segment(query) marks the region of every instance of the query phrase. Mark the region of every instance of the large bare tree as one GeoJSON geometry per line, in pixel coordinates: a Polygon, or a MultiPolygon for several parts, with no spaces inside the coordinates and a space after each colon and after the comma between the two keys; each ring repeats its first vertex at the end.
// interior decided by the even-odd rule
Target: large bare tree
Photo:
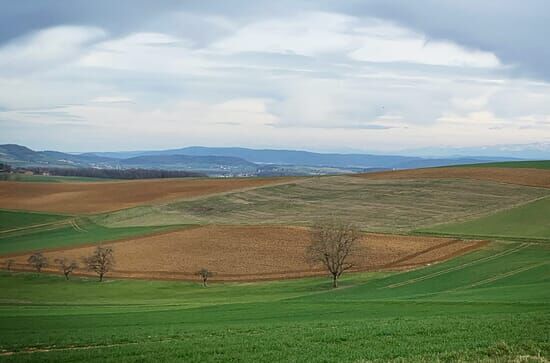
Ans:
{"type": "Polygon", "coordinates": [[[212,277],[214,274],[213,272],[205,268],[203,268],[197,272],[196,275],[200,276],[202,279],[204,288],[205,287],[207,287],[207,282],[208,278],[212,277]]]}
{"type": "Polygon", "coordinates": [[[104,247],[98,246],[94,251],[92,255],[88,257],[84,258],[84,262],[89,270],[95,272],[99,277],[99,281],[102,282],[105,274],[111,270],[114,265],[114,253],[112,248],[108,247],[104,247]]]}
{"type": "Polygon", "coordinates": [[[354,266],[349,262],[349,258],[358,250],[358,241],[361,235],[358,229],[352,224],[336,220],[332,220],[316,224],[312,229],[311,236],[312,242],[307,251],[307,256],[310,261],[316,263],[322,263],[331,275],[334,289],[338,286],[338,278],[347,270],[354,266]]]}
{"type": "Polygon", "coordinates": [[[78,268],[78,266],[77,262],[73,260],[69,260],[68,258],[64,257],[63,258],[59,258],[55,259],[55,263],[57,263],[58,264],[66,279],[67,280],[69,280],[69,276],[74,270],[78,268]]]}
{"type": "Polygon", "coordinates": [[[46,257],[40,252],[36,252],[29,256],[27,260],[28,263],[37,270],[38,273],[40,273],[42,269],[43,268],[48,266],[48,261],[46,257]]]}

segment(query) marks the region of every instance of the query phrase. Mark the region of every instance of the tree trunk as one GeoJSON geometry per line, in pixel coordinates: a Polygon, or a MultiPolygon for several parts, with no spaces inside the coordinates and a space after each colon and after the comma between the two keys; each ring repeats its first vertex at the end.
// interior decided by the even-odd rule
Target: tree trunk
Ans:
{"type": "Polygon", "coordinates": [[[99,276],[100,277],[99,282],[102,282],[103,280],[103,273],[100,273],[99,276]]]}
{"type": "Polygon", "coordinates": [[[65,275],[66,280],[69,280],[68,274],[69,275],[68,273],[63,274],[65,275]]]}
{"type": "Polygon", "coordinates": [[[333,288],[337,288],[338,287],[337,276],[338,275],[333,275],[333,282],[332,286],[333,288]]]}
{"type": "Polygon", "coordinates": [[[203,279],[203,286],[206,287],[207,287],[207,279],[203,279]]]}

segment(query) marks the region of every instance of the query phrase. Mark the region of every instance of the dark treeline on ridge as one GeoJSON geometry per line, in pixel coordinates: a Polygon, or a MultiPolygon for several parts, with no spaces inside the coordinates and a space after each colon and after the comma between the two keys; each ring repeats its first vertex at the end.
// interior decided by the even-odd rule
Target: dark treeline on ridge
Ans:
{"type": "Polygon", "coordinates": [[[59,176],[82,177],[102,178],[113,179],[142,179],[165,178],[205,177],[207,175],[197,172],[183,171],[165,170],[143,169],[108,169],[86,168],[54,168],[32,167],[14,169],[17,172],[29,171],[34,174],[43,175],[59,176]]]}

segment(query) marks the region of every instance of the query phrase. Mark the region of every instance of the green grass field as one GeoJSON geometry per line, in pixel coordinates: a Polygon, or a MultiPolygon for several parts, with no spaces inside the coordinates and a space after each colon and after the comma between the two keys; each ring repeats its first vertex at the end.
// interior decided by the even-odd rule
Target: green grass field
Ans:
{"type": "Polygon", "coordinates": [[[198,283],[180,282],[110,280],[101,284],[91,279],[75,279],[68,282],[59,277],[26,273],[0,274],[0,362],[52,362],[67,361],[114,362],[245,361],[266,362],[281,361],[322,362],[331,361],[354,362],[401,360],[414,361],[510,361],[522,359],[535,362],[550,358],[550,269],[547,244],[494,243],[486,248],[444,263],[409,272],[392,274],[370,273],[346,275],[339,290],[330,290],[328,279],[316,278],[276,282],[219,284],[203,289],[198,283]]]}
{"type": "Polygon", "coordinates": [[[546,240],[550,241],[550,197],[546,197],[521,206],[499,212],[477,219],[461,223],[440,225],[430,228],[419,230],[419,232],[424,232],[454,235],[462,235],[477,236],[497,238],[528,238],[546,240]]]}
{"type": "MultiPolygon", "coordinates": [[[[491,167],[514,168],[525,168],[546,169],[550,169],[550,160],[540,160],[536,161],[520,161],[500,162],[473,164],[460,165],[459,167],[491,167]]],[[[458,166],[454,166],[452,167],[456,167],[458,166]]]]}
{"type": "MultiPolygon", "coordinates": [[[[82,244],[110,241],[128,237],[144,235],[176,228],[181,228],[181,226],[137,227],[110,228],[98,225],[90,221],[86,218],[71,218],[63,217],[67,220],[64,222],[31,228],[0,232],[0,254],[9,254],[19,252],[52,248],[74,246],[82,244]]],[[[21,213],[3,212],[2,216],[9,216],[10,219],[19,218],[17,224],[21,225],[25,221],[29,220],[35,213],[21,213]]]]}
{"type": "Polygon", "coordinates": [[[68,216],[40,213],[23,212],[0,210],[0,237],[2,232],[18,229],[31,227],[31,226],[47,224],[61,221],[69,218],[68,216]]]}
{"type": "Polygon", "coordinates": [[[137,207],[101,216],[96,222],[109,226],[125,226],[156,225],[176,223],[227,224],[283,224],[306,225],[327,217],[340,217],[353,222],[365,230],[389,232],[405,232],[443,222],[464,220],[514,206],[550,194],[550,190],[546,189],[471,180],[373,180],[346,176],[310,178],[300,182],[232,193],[162,206],[137,207]]]}

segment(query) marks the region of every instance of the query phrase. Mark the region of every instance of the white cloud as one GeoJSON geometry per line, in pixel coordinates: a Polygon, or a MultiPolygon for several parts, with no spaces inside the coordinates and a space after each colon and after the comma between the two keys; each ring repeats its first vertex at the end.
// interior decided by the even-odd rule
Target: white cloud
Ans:
{"type": "Polygon", "coordinates": [[[105,36],[105,32],[99,28],[78,26],[61,26],[57,27],[49,28],[34,33],[24,38],[16,40],[0,49],[0,72],[5,73],[15,73],[19,71],[34,71],[40,69],[46,69],[51,66],[66,62],[79,55],[83,48],[89,43],[105,36]]]}
{"type": "Polygon", "coordinates": [[[500,65],[499,59],[492,53],[468,48],[446,41],[431,41],[424,35],[386,21],[375,19],[360,19],[352,16],[330,13],[313,12],[282,19],[265,20],[251,24],[237,31],[232,35],[214,44],[214,48],[228,52],[258,52],[292,54],[312,56],[328,53],[347,53],[354,60],[374,62],[401,62],[464,67],[496,67],[500,65]]]}
{"type": "Polygon", "coordinates": [[[288,18],[281,18],[262,21],[248,25],[238,30],[232,35],[221,40],[213,45],[214,49],[231,53],[238,52],[258,52],[292,54],[313,56],[317,54],[344,51],[352,46],[353,38],[347,32],[356,20],[349,16],[337,14],[315,12],[302,14],[288,18]]]}
{"type": "Polygon", "coordinates": [[[0,65],[10,65],[0,70],[0,119],[3,142],[18,140],[24,135],[36,134],[37,140],[52,140],[47,148],[80,149],[169,147],[193,144],[330,149],[346,148],[391,150],[440,144],[453,145],[482,145],[488,141],[506,143],[535,142],[550,137],[550,84],[510,78],[494,55],[448,42],[431,41],[422,34],[386,21],[331,13],[315,12],[276,17],[244,25],[218,19],[211,20],[219,24],[215,41],[209,36],[197,39],[182,25],[172,34],[167,28],[142,30],[111,38],[98,28],[62,27],[43,30],[0,49],[0,65]],[[70,128],[71,138],[56,136],[63,127],[70,128]],[[98,143],[84,146],[83,140],[98,143]]]}

